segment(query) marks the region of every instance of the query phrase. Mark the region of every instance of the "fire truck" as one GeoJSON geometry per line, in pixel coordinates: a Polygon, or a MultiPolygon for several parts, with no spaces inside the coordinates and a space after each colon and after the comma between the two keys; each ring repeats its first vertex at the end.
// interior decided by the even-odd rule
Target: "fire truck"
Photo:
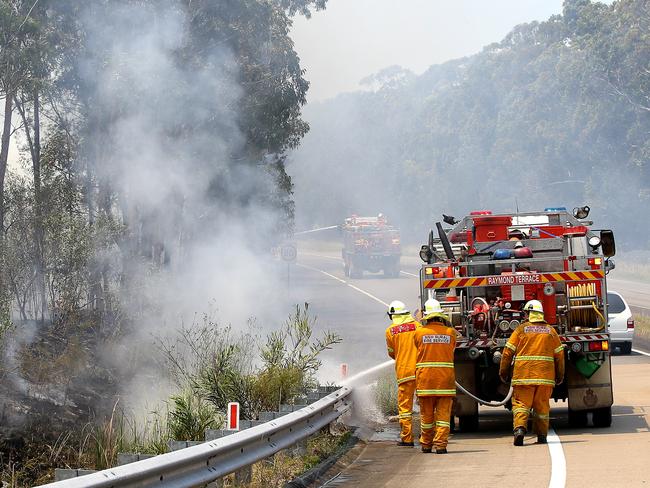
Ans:
{"type": "MultiPolygon", "coordinates": [[[[567,211],[565,207],[547,208],[542,212],[503,214],[496,215],[489,211],[477,211],[459,220],[445,215],[443,221],[453,227],[444,229],[440,222],[436,223],[437,237],[431,230],[427,244],[422,246],[420,256],[424,262],[420,272],[420,294],[422,305],[431,297],[439,300],[458,335],[455,359],[457,382],[475,396],[483,400],[500,402],[506,398],[509,387],[501,382],[498,374],[503,348],[510,335],[524,319],[523,306],[530,299],[542,301],[547,322],[556,328],[565,347],[566,371],[564,382],[554,388],[552,399],[568,402],[568,419],[571,426],[587,426],[589,413],[595,427],[611,426],[611,407],[613,402],[609,335],[607,325],[607,274],[614,267],[615,241],[611,230],[594,230],[592,221],[587,220],[590,209],[586,206],[567,211]]],[[[477,430],[479,423],[478,402],[460,391],[453,408],[461,431],[477,430]]]]}
{"type": "Polygon", "coordinates": [[[346,219],[342,227],[343,235],[343,242],[342,257],[346,276],[354,278],[361,278],[365,270],[374,273],[382,271],[386,277],[399,278],[401,253],[400,234],[398,229],[388,224],[387,219],[381,213],[377,217],[359,217],[354,215],[346,219]]]}

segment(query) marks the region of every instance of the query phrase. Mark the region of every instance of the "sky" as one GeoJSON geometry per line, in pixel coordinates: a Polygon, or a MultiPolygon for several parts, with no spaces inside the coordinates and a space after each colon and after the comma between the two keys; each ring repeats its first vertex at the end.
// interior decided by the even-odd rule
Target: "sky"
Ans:
{"type": "Polygon", "coordinates": [[[365,77],[391,65],[399,65],[420,74],[431,65],[479,52],[483,46],[500,41],[515,25],[536,20],[544,20],[562,11],[562,0],[329,0],[325,11],[314,13],[311,19],[296,16],[291,34],[310,84],[308,101],[318,101],[360,88],[359,81],[365,77]]]}

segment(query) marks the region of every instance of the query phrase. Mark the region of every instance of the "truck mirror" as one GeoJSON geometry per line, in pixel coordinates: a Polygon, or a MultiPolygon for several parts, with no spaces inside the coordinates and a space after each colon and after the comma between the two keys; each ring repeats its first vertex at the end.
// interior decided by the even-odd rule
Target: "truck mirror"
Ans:
{"type": "Polygon", "coordinates": [[[604,256],[610,257],[614,256],[616,252],[614,235],[612,230],[601,230],[600,233],[602,251],[604,256]]]}
{"type": "Polygon", "coordinates": [[[423,262],[427,264],[431,264],[431,258],[433,257],[433,253],[431,249],[428,245],[422,245],[419,255],[423,262]]]}
{"type": "Polygon", "coordinates": [[[605,262],[605,269],[606,273],[609,273],[611,270],[615,269],[615,261],[612,259],[606,259],[605,262]]]}

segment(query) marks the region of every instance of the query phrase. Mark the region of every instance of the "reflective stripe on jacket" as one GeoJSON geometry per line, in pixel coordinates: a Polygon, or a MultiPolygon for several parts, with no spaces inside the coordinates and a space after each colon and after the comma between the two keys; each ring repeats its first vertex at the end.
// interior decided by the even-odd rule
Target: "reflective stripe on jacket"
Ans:
{"type": "Polygon", "coordinates": [[[388,355],[395,360],[395,368],[398,384],[409,381],[415,380],[416,349],[413,340],[415,332],[421,325],[409,314],[403,315],[394,315],[392,324],[386,330],[386,340],[388,355]]]}
{"type": "Polygon", "coordinates": [[[514,362],[511,385],[555,385],[557,380],[561,380],[564,375],[564,348],[555,329],[545,322],[524,322],[512,333],[504,349],[500,365],[500,375],[504,377],[509,376],[510,368],[514,362]]]}
{"type": "Polygon", "coordinates": [[[416,378],[416,395],[421,396],[455,396],[456,392],[455,383],[454,356],[456,341],[456,331],[439,322],[429,322],[416,330],[414,338],[417,349],[416,378]]]}

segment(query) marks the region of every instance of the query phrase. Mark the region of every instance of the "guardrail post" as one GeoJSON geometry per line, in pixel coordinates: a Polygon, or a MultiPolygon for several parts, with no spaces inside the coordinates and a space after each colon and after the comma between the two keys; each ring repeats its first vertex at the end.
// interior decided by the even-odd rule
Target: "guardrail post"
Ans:
{"type": "Polygon", "coordinates": [[[71,479],[82,476],[97,472],[95,470],[79,469],[55,468],[55,481],[61,481],[71,479]]]}

